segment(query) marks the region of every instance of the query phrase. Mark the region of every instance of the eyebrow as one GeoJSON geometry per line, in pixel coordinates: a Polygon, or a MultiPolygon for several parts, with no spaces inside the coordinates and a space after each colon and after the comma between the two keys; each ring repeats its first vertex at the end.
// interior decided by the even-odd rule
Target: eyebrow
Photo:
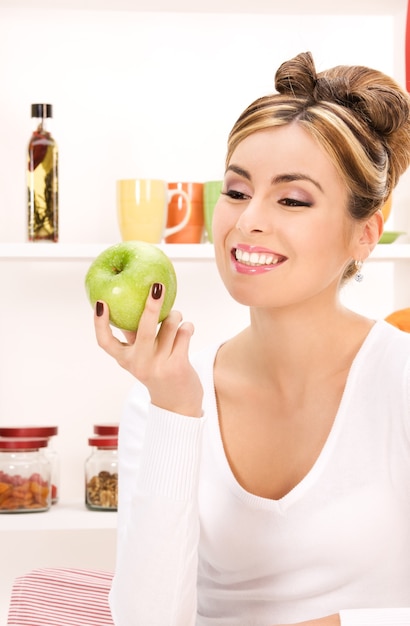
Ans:
{"type": "Polygon", "coordinates": [[[278,175],[271,180],[271,184],[278,184],[288,182],[298,181],[298,180],[311,182],[314,185],[323,193],[323,189],[319,182],[307,175],[300,173],[290,173],[288,174],[278,175]]]}
{"type": "Polygon", "coordinates": [[[233,164],[231,164],[226,168],[226,172],[231,171],[245,178],[250,181],[251,177],[250,173],[246,170],[240,167],[233,164]]]}
{"type": "MultiPolygon", "coordinates": [[[[302,173],[289,173],[285,174],[281,174],[276,176],[271,179],[271,185],[278,184],[296,181],[306,181],[310,182],[314,185],[323,193],[323,189],[319,182],[307,175],[302,173]]],[[[226,171],[232,171],[250,181],[251,181],[251,177],[250,173],[246,170],[238,166],[232,164],[227,167],[226,171]]]]}

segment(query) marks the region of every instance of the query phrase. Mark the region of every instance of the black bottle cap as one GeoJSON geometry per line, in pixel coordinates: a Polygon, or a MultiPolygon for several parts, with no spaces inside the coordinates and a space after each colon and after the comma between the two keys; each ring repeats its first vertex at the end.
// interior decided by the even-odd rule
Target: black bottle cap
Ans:
{"type": "Polygon", "coordinates": [[[40,118],[52,118],[52,105],[50,104],[32,104],[31,107],[31,117],[40,118]]]}

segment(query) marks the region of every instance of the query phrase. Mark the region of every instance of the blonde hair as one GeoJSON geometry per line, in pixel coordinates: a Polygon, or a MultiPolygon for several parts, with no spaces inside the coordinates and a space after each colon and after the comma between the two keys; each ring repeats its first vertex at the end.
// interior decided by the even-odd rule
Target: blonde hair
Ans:
{"type": "MultiPolygon", "coordinates": [[[[317,74],[311,52],[305,52],[282,64],[276,72],[275,87],[278,93],[261,97],[248,106],[235,123],[228,138],[227,165],[236,147],[244,138],[258,131],[295,122],[301,125],[326,151],[345,183],[349,192],[348,212],[355,220],[365,220],[381,208],[397,183],[401,175],[410,166],[410,97],[392,78],[379,71],[362,66],[338,66],[317,74]]],[[[353,262],[345,269],[344,280],[356,272],[353,262]]]]}

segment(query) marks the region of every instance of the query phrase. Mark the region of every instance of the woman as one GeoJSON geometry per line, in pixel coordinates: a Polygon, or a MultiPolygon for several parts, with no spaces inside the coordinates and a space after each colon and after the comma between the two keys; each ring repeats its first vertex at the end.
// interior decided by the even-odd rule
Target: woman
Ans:
{"type": "Polygon", "coordinates": [[[383,321],[370,320],[344,308],[339,301],[340,285],[357,273],[377,243],[383,228],[381,208],[410,161],[410,111],[408,95],[389,77],[364,67],[338,67],[316,74],[311,54],[305,53],[281,65],[276,74],[276,94],[258,99],[241,115],[230,133],[223,190],[215,210],[213,227],[216,263],[231,297],[250,307],[250,326],[221,345],[212,346],[189,361],[188,352],[193,326],[174,310],[157,331],[158,316],[165,290],[154,284],[136,336],[126,333],[127,344],[114,339],[109,326],[107,306],[99,302],[95,319],[97,342],[137,379],[120,428],[120,487],[118,559],[110,602],[117,626],[276,626],[283,623],[309,626],[410,625],[410,336],[383,321]]]}

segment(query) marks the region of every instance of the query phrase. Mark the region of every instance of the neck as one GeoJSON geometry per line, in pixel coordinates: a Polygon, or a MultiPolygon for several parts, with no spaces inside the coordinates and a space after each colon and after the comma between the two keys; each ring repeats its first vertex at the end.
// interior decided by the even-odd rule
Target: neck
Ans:
{"type": "Polygon", "coordinates": [[[247,344],[246,353],[252,364],[259,372],[261,376],[271,380],[281,381],[284,386],[289,384],[290,380],[298,381],[321,377],[332,371],[349,368],[353,359],[373,323],[339,305],[325,308],[321,307],[316,311],[306,308],[302,311],[296,307],[279,310],[251,309],[251,325],[244,331],[242,339],[247,344]]]}

